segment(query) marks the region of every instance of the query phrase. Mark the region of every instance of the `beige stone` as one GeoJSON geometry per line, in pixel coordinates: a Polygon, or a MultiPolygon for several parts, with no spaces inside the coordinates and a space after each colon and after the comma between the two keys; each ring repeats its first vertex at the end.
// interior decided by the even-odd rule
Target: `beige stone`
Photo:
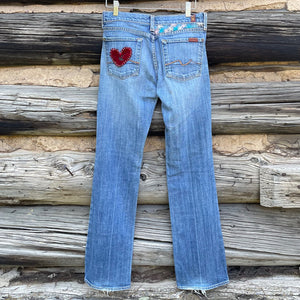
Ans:
{"type": "Polygon", "coordinates": [[[228,72],[219,73],[213,74],[215,73],[211,73],[211,82],[216,83],[230,83],[247,82],[251,82],[272,81],[281,81],[281,79],[280,75],[275,72],[262,72],[240,71],[226,71],[228,72]]]}
{"type": "MultiPolygon", "coordinates": [[[[99,85],[99,77],[100,65],[86,65],[82,66],[31,66],[9,67],[0,67],[0,85],[16,84],[54,86],[61,87],[75,86],[78,87],[95,87],[99,85]]],[[[210,68],[210,72],[211,82],[216,83],[253,82],[272,81],[300,81],[300,67],[296,63],[282,62],[272,62],[270,63],[239,63],[223,65],[210,68]]]]}
{"type": "Polygon", "coordinates": [[[145,152],[158,150],[163,149],[165,149],[165,140],[164,136],[150,136],[152,137],[147,137],[145,144],[144,151],[145,152]]]}
{"type": "MultiPolygon", "coordinates": [[[[0,152],[12,152],[20,149],[39,152],[50,151],[50,152],[55,151],[68,150],[84,152],[91,152],[95,151],[96,141],[96,137],[94,136],[71,137],[69,136],[64,137],[58,136],[8,136],[2,135],[0,138],[0,152]]],[[[147,139],[145,145],[145,151],[152,151],[164,148],[164,137],[152,137],[147,139]]]]}
{"type": "Polygon", "coordinates": [[[281,80],[284,81],[300,81],[300,70],[296,69],[298,70],[288,70],[280,71],[279,70],[278,75],[281,76],[281,80]]]}
{"type": "Polygon", "coordinates": [[[277,82],[284,81],[300,81],[300,70],[284,70],[286,71],[268,72],[234,71],[229,71],[221,73],[211,73],[211,82],[216,83],[227,83],[250,82],[266,82],[279,81],[277,82]]]}
{"type": "Polygon", "coordinates": [[[15,84],[38,85],[56,86],[58,87],[67,86],[88,87],[92,85],[93,81],[94,74],[91,67],[87,65],[83,66],[32,66],[10,67],[0,67],[0,84],[15,84]]]}
{"type": "MultiPolygon", "coordinates": [[[[68,150],[84,152],[91,152],[95,151],[96,141],[96,136],[67,137],[52,136],[0,136],[0,152],[12,152],[20,149],[34,151],[53,151],[68,150]]],[[[251,151],[264,151],[270,143],[268,139],[272,138],[273,135],[261,134],[245,134],[241,135],[213,135],[213,145],[214,151],[225,155],[228,154],[239,154],[251,151]]],[[[144,152],[153,151],[163,149],[165,149],[165,138],[162,136],[150,136],[152,137],[147,137],[144,148],[144,152]]]]}
{"type": "Polygon", "coordinates": [[[300,81],[300,67],[298,62],[286,62],[251,62],[239,63],[221,64],[217,66],[210,68],[211,82],[216,83],[255,82],[288,81],[300,81]]]}
{"type": "Polygon", "coordinates": [[[299,11],[300,9],[300,0],[287,0],[287,9],[291,11],[299,11]]]}
{"type": "Polygon", "coordinates": [[[256,0],[236,1],[232,1],[213,0],[209,1],[198,1],[198,10],[211,11],[230,11],[251,10],[274,9],[281,9],[285,8],[286,2],[286,0],[281,1],[263,0],[256,0]]]}
{"type": "Polygon", "coordinates": [[[15,151],[19,149],[35,151],[49,151],[70,150],[84,152],[89,152],[94,151],[96,142],[96,138],[91,136],[77,137],[70,137],[48,136],[0,136],[0,152],[11,152],[15,151]]]}
{"type": "Polygon", "coordinates": [[[102,13],[105,8],[106,7],[102,4],[75,4],[77,5],[71,4],[58,4],[54,5],[1,5],[0,8],[0,12],[3,13],[47,13],[56,12],[77,13],[102,13]]]}
{"type": "MultiPolygon", "coordinates": [[[[216,0],[204,1],[198,0],[197,7],[192,11],[221,11],[246,10],[269,9],[282,9],[286,7],[287,0],[249,0],[245,1],[231,0],[216,0]]],[[[99,13],[111,8],[105,8],[105,5],[101,4],[58,4],[54,5],[4,5],[0,6],[0,13],[19,13],[23,12],[34,13],[66,12],[79,13],[99,13]]],[[[148,10],[153,11],[153,7],[163,9],[174,8],[179,11],[184,10],[185,4],[184,6],[185,1],[158,1],[153,4],[153,2],[131,2],[125,6],[139,7],[146,11],[148,10]],[[149,9],[143,9],[144,7],[149,9]]],[[[112,1],[107,1],[111,5],[112,1]]],[[[294,7],[291,3],[289,7],[294,7]]]]}
{"type": "MultiPolygon", "coordinates": [[[[96,136],[81,136],[77,137],[59,136],[8,136],[2,135],[0,138],[0,152],[12,152],[20,149],[39,152],[50,151],[70,150],[74,151],[87,152],[91,152],[95,151],[96,143],[96,136]]],[[[164,137],[160,136],[147,137],[144,148],[145,152],[158,150],[165,148],[165,141],[164,137]]]]}
{"type": "Polygon", "coordinates": [[[268,134],[244,134],[242,135],[217,135],[213,136],[213,148],[215,152],[221,153],[225,155],[228,154],[232,155],[236,155],[247,152],[256,151],[262,151],[266,149],[269,144],[268,138],[268,134]]]}

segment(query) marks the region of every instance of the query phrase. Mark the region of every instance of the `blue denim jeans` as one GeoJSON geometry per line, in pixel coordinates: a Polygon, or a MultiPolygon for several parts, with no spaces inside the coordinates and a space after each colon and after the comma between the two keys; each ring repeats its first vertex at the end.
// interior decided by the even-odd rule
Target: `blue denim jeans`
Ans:
{"type": "Polygon", "coordinates": [[[119,12],[118,16],[113,16],[112,12],[104,11],[103,16],[103,38],[97,110],[96,149],[93,181],[85,259],[85,282],[95,289],[110,291],[129,289],[131,285],[131,274],[136,211],[143,151],[145,143],[158,97],[160,98],[165,129],[165,150],[167,183],[173,247],[173,254],[177,287],[181,289],[194,290],[205,290],[215,288],[229,282],[220,219],[212,153],[211,104],[209,73],[205,44],[207,25],[207,14],[202,12],[189,17],[184,14],[170,15],[152,15],[144,13],[119,12]]]}

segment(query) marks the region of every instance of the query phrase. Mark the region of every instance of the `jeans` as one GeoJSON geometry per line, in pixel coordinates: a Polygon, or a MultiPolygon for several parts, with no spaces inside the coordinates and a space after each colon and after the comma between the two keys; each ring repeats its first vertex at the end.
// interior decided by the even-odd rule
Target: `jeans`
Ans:
{"type": "Polygon", "coordinates": [[[211,108],[210,84],[206,48],[207,14],[202,12],[186,18],[185,14],[169,15],[152,15],[144,13],[119,12],[118,16],[113,16],[113,12],[105,11],[102,18],[103,38],[97,110],[96,149],[92,191],[85,259],[85,282],[95,289],[110,291],[129,289],[131,285],[131,275],[135,222],[141,167],[145,143],[158,97],[160,98],[165,130],[165,152],[168,195],[172,235],[174,263],[177,287],[181,289],[194,290],[207,290],[229,283],[220,219],[212,153],[211,108]]]}

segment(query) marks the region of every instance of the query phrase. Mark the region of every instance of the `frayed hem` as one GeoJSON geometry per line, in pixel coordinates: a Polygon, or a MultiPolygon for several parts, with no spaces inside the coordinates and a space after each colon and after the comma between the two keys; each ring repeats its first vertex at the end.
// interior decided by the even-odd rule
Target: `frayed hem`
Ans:
{"type": "Polygon", "coordinates": [[[224,281],[223,281],[213,285],[205,286],[182,286],[178,285],[176,286],[180,289],[187,290],[199,291],[200,289],[200,291],[205,293],[206,289],[207,290],[213,289],[218,287],[229,283],[229,279],[224,281]]]}
{"type": "Polygon", "coordinates": [[[207,297],[206,292],[205,290],[192,290],[194,294],[201,296],[207,297]]]}
{"type": "Polygon", "coordinates": [[[114,291],[119,291],[123,290],[130,289],[131,285],[122,286],[116,287],[101,287],[94,284],[89,281],[88,279],[84,278],[84,281],[90,286],[95,289],[107,292],[114,291]]]}

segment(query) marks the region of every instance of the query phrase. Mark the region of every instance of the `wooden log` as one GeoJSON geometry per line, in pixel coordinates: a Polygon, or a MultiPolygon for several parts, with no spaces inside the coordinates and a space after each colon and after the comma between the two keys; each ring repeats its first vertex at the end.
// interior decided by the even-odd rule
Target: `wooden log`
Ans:
{"type": "Polygon", "coordinates": [[[224,84],[214,84],[212,90],[212,125],[214,134],[230,133],[232,134],[265,132],[282,133],[292,133],[299,132],[298,123],[300,110],[299,101],[300,99],[298,90],[300,86],[299,82],[287,83],[275,82],[261,83],[235,83],[231,86],[224,84]],[[223,90],[227,90],[226,94],[223,90]]]}
{"type": "MultiPolygon", "coordinates": [[[[0,90],[0,134],[23,135],[95,135],[96,125],[97,93],[98,87],[85,88],[9,85],[3,85],[0,90]]],[[[220,83],[212,84],[212,128],[213,134],[233,134],[267,132],[282,133],[300,133],[299,102],[300,86],[299,82],[263,82],[259,83],[236,83],[224,84],[220,83]]],[[[153,116],[149,134],[163,134],[164,126],[160,102],[158,101],[153,116]]]]}
{"type": "Polygon", "coordinates": [[[283,61],[294,60],[298,61],[300,57],[300,34],[299,13],[292,13],[293,17],[282,20],[288,16],[283,16],[281,11],[274,11],[250,11],[243,15],[239,12],[230,14],[232,13],[215,12],[208,15],[208,31],[207,46],[208,58],[211,64],[241,61],[239,62],[256,61],[283,61]],[[282,42],[281,33],[284,37],[285,46],[281,49],[276,46],[282,42]],[[287,52],[295,50],[292,49],[297,49],[297,52],[290,56],[287,52]],[[224,26],[227,27],[224,33],[224,26]],[[219,52],[222,48],[222,54],[219,52]],[[224,52],[225,58],[222,57],[224,52]]]}
{"type": "MultiPolygon", "coordinates": [[[[89,211],[89,206],[40,206],[0,207],[0,265],[51,266],[83,266],[89,211]]],[[[228,265],[232,266],[237,265],[294,265],[299,264],[300,239],[298,223],[300,218],[299,209],[268,209],[256,204],[220,204],[220,210],[221,220],[228,265]]],[[[135,235],[133,261],[133,265],[153,265],[168,266],[173,265],[171,227],[168,205],[138,205],[135,228],[135,235]]]]}
{"type": "Polygon", "coordinates": [[[98,87],[85,88],[67,87],[27,86],[16,85],[10,85],[6,86],[2,86],[0,92],[0,130],[1,134],[31,134],[66,135],[70,134],[79,135],[95,135],[96,125],[97,93],[98,87]],[[76,129],[73,132],[72,128],[76,129]]]}
{"type": "Polygon", "coordinates": [[[21,200],[22,205],[26,203],[26,200],[30,202],[39,199],[43,202],[59,203],[61,200],[66,203],[78,202],[76,204],[89,202],[92,185],[93,169],[93,160],[94,154],[90,153],[70,152],[38,152],[32,153],[29,151],[17,151],[8,155],[0,154],[0,169],[0,188],[1,192],[0,197],[1,201],[11,203],[9,204],[17,203],[21,200]]]}
{"type": "MultiPolygon", "coordinates": [[[[0,38],[1,42],[0,53],[0,65],[65,64],[98,64],[100,55],[102,34],[101,25],[101,14],[47,13],[36,13],[32,14],[20,13],[2,14],[0,21],[0,38]]],[[[299,19],[300,13],[283,11],[245,11],[241,12],[208,12],[208,29],[207,48],[209,64],[213,64],[230,62],[269,61],[299,61],[300,45],[300,26],[299,19]]]]}
{"type": "MultiPolygon", "coordinates": [[[[38,152],[23,150],[18,150],[11,153],[0,153],[0,204],[7,204],[67,204],[89,204],[91,194],[95,153],[70,151],[38,152]]],[[[221,155],[215,152],[214,157],[215,174],[219,201],[228,203],[237,202],[254,203],[259,202],[259,170],[261,165],[266,165],[275,161],[280,162],[278,155],[267,153],[246,153],[242,155],[221,155]]],[[[167,194],[165,159],[164,149],[144,153],[141,171],[141,178],[139,184],[139,190],[138,203],[143,204],[164,204],[168,203],[167,194]]],[[[300,162],[299,157],[290,158],[295,164],[300,162]]],[[[281,162],[285,162],[285,158],[281,158],[281,162]]]]}
{"type": "MultiPolygon", "coordinates": [[[[21,149],[10,153],[0,153],[0,204],[72,204],[87,205],[90,201],[95,154],[90,152],[63,151],[47,152],[30,151],[21,149]]],[[[219,200],[222,203],[234,203],[238,202],[259,203],[259,171],[261,166],[277,163],[286,163],[286,157],[282,156],[286,150],[284,146],[280,149],[279,143],[284,142],[285,136],[269,145],[274,148],[274,154],[262,151],[239,153],[235,154],[231,153],[214,153],[214,162],[216,182],[219,200]]],[[[139,187],[138,204],[168,204],[165,161],[165,150],[159,149],[154,151],[144,152],[143,157],[139,187]]],[[[293,146],[290,142],[291,153],[288,161],[297,165],[300,161],[297,150],[293,151],[293,146]]],[[[294,140],[297,148],[300,137],[292,136],[290,141],[294,140]]]]}
{"type": "Polygon", "coordinates": [[[262,206],[271,207],[298,208],[300,208],[300,169],[299,165],[295,164],[291,164],[287,162],[286,164],[282,164],[263,166],[260,170],[260,203],[262,206]]]}
{"type": "MultiPolygon", "coordinates": [[[[28,295],[32,298],[67,300],[74,299],[74,294],[79,299],[95,300],[96,299],[107,299],[113,297],[113,299],[146,299],[188,299],[192,300],[199,299],[192,291],[177,289],[174,267],[147,267],[133,266],[131,288],[127,290],[107,293],[93,289],[84,282],[84,268],[26,268],[22,267],[18,268],[10,268],[0,269],[0,274],[1,294],[6,299],[11,299],[22,300],[27,299],[28,295]]],[[[208,299],[226,300],[231,299],[274,300],[293,300],[298,299],[300,280],[298,267],[229,267],[228,272],[230,280],[229,284],[218,288],[206,291],[208,299]]]]}

